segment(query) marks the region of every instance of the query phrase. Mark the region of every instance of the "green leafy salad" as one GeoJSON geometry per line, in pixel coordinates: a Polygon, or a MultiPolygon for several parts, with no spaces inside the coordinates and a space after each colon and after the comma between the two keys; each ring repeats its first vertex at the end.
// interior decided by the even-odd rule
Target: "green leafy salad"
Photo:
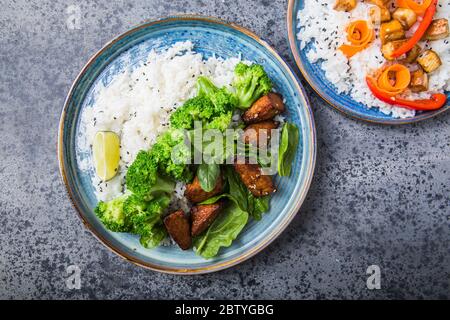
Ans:
{"type": "Polygon", "coordinates": [[[272,91],[272,82],[262,66],[257,64],[248,65],[241,62],[234,68],[234,79],[230,88],[218,88],[208,77],[200,76],[197,80],[197,94],[171,113],[168,129],[159,135],[149,150],[141,150],[127,170],[125,179],[126,193],[110,201],[100,201],[95,209],[96,214],[106,228],[114,232],[124,232],[138,235],[142,246],[149,248],[156,247],[169,237],[183,250],[192,249],[199,255],[207,259],[217,256],[221,247],[229,247],[238,236],[250,219],[259,220],[269,211],[271,196],[277,190],[273,180],[274,175],[289,176],[296,156],[300,130],[292,123],[286,122],[280,116],[285,110],[282,96],[272,91]],[[190,210],[170,210],[176,185],[182,182],[185,186],[185,196],[190,205],[190,210]],[[206,138],[206,132],[211,132],[229,142],[219,148],[206,138]],[[270,173],[264,172],[270,168],[275,168],[270,173]],[[268,150],[277,141],[276,148],[268,150]],[[200,163],[194,160],[200,156],[200,163]]]}

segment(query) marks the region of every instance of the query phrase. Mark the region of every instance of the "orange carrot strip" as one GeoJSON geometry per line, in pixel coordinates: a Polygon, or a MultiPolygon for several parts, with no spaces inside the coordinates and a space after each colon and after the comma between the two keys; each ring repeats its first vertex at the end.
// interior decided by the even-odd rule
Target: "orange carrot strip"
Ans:
{"type": "Polygon", "coordinates": [[[373,39],[374,37],[374,30],[368,25],[367,21],[363,20],[357,20],[352,22],[348,25],[346,29],[347,35],[347,39],[351,44],[344,44],[337,49],[341,50],[346,57],[349,58],[356,54],[358,52],[364,50],[373,39]]]}
{"type": "Polygon", "coordinates": [[[377,81],[378,86],[381,91],[389,95],[393,96],[399,94],[405,90],[408,86],[410,82],[410,72],[408,68],[400,64],[395,64],[388,67],[382,72],[377,81]]]}

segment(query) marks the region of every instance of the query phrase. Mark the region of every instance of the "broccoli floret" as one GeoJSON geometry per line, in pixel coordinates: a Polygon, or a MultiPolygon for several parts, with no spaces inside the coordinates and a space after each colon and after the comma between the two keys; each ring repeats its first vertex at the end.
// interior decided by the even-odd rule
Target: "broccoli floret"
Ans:
{"type": "Polygon", "coordinates": [[[236,95],[239,101],[239,108],[245,109],[249,107],[261,96],[268,93],[272,88],[272,84],[270,79],[262,66],[258,64],[253,64],[249,66],[241,62],[242,63],[237,64],[234,71],[235,75],[233,85],[236,90],[236,95]]]}
{"type": "Polygon", "coordinates": [[[107,202],[100,201],[94,211],[95,213],[107,229],[114,232],[129,232],[131,229],[131,225],[125,214],[123,209],[127,196],[125,195],[107,202]]]}
{"type": "Polygon", "coordinates": [[[152,197],[150,198],[153,198],[157,196],[161,193],[171,194],[174,191],[175,187],[175,181],[169,177],[164,176],[158,174],[157,179],[155,184],[151,189],[151,193],[152,197]]]}
{"type": "Polygon", "coordinates": [[[204,128],[207,129],[217,129],[223,132],[224,131],[228,128],[232,120],[232,111],[225,113],[218,116],[214,118],[209,122],[205,124],[204,128]]]}
{"type": "Polygon", "coordinates": [[[144,247],[148,248],[152,248],[158,245],[166,236],[166,231],[164,227],[162,222],[161,215],[168,205],[169,205],[170,199],[168,196],[164,196],[149,202],[146,211],[148,216],[139,216],[140,219],[136,218],[133,230],[133,233],[137,234],[141,236],[140,242],[144,247]]]}
{"type": "Polygon", "coordinates": [[[127,218],[132,224],[139,223],[146,220],[148,216],[148,212],[147,210],[148,206],[148,202],[145,201],[140,197],[134,194],[126,199],[123,206],[124,212],[127,218]]]}
{"type": "Polygon", "coordinates": [[[190,148],[184,144],[184,135],[182,131],[177,129],[169,129],[159,137],[149,152],[152,161],[158,165],[160,171],[173,178],[179,181],[188,182],[192,180],[192,173],[187,164],[190,159],[190,148]]]}
{"type": "Polygon", "coordinates": [[[197,79],[197,85],[198,95],[206,97],[211,100],[214,106],[215,116],[232,111],[235,109],[238,103],[238,100],[235,95],[230,92],[224,87],[219,89],[213,84],[211,80],[202,76],[197,79]]]}
{"type": "Polygon", "coordinates": [[[204,96],[208,97],[208,98],[216,93],[218,89],[213,83],[211,80],[203,76],[199,76],[197,80],[197,92],[198,96],[204,96]]]}
{"type": "Polygon", "coordinates": [[[126,176],[126,184],[128,189],[141,198],[146,199],[150,196],[152,187],[155,185],[157,178],[157,165],[153,161],[151,157],[147,152],[143,150],[139,152],[134,161],[128,169],[126,176]]]}
{"type": "Polygon", "coordinates": [[[127,188],[140,198],[144,200],[151,200],[154,194],[161,191],[170,193],[174,190],[175,184],[172,180],[167,177],[164,177],[158,174],[158,163],[154,157],[149,153],[145,151],[140,151],[132,164],[128,169],[126,179],[127,188]]]}
{"type": "Polygon", "coordinates": [[[156,197],[150,201],[146,201],[136,195],[133,194],[126,199],[124,203],[124,212],[127,218],[133,225],[135,229],[139,227],[139,225],[151,219],[152,220],[156,219],[158,221],[162,212],[166,209],[169,204],[170,200],[170,196],[166,194],[162,194],[156,197]]]}
{"type": "Polygon", "coordinates": [[[171,114],[170,119],[170,123],[173,128],[182,129],[192,129],[194,126],[194,121],[206,121],[210,119],[215,113],[215,109],[214,105],[211,100],[204,96],[198,96],[188,100],[180,107],[171,114]]]}
{"type": "Polygon", "coordinates": [[[228,127],[231,122],[232,112],[238,104],[238,100],[234,94],[230,92],[225,88],[217,88],[207,77],[199,77],[197,82],[198,96],[187,101],[183,106],[179,108],[171,115],[170,119],[171,127],[179,129],[185,129],[189,130],[194,128],[194,121],[201,121],[205,129],[218,129],[223,131],[228,127]]]}
{"type": "Polygon", "coordinates": [[[147,224],[143,226],[142,231],[143,235],[141,235],[140,241],[141,245],[145,247],[146,248],[153,248],[159,245],[160,243],[166,236],[167,235],[166,230],[162,223],[161,222],[156,224],[150,225],[152,224],[147,224]]]}

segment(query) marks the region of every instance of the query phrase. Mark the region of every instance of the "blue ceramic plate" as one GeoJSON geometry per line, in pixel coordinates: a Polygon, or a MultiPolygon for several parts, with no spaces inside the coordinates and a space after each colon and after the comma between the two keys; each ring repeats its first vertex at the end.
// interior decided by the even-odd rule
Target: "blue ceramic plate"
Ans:
{"type": "MultiPolygon", "coordinates": [[[[318,63],[313,64],[309,62],[306,56],[307,51],[312,47],[308,45],[302,50],[300,50],[300,42],[297,38],[298,28],[298,22],[297,15],[298,11],[304,7],[305,0],[289,0],[287,18],[287,25],[289,42],[291,50],[297,65],[302,73],[305,79],[316,92],[318,94],[333,107],[339,111],[345,114],[361,120],[378,123],[387,124],[402,124],[415,122],[430,118],[450,109],[449,100],[447,100],[447,105],[440,109],[435,111],[419,112],[413,117],[405,119],[394,118],[393,116],[384,114],[375,108],[368,109],[364,104],[354,101],[350,95],[342,94],[337,93],[336,89],[327,79],[323,71],[318,63]]],[[[445,92],[449,96],[450,92],[445,92]]]]}
{"type": "MultiPolygon", "coordinates": [[[[94,235],[117,254],[139,265],[162,272],[187,274],[212,272],[232,266],[250,257],[263,249],[281,233],[299,210],[308,190],[313,173],[316,153],[315,131],[312,113],[302,87],[289,67],[270,46],[248,30],[215,19],[193,16],[177,16],[141,25],[127,32],[110,42],[94,56],[90,60],[81,72],[71,88],[61,115],[58,148],[61,174],[73,203],[86,226],[92,231],[94,235]],[[181,251],[177,246],[163,246],[153,249],[145,249],[140,245],[137,237],[129,234],[113,233],[105,229],[93,212],[97,202],[91,180],[92,172],[82,171],[77,160],[77,140],[84,134],[80,130],[80,116],[85,108],[89,108],[93,102],[92,89],[99,80],[107,84],[119,73],[127,68],[132,68],[144,60],[151,49],[163,50],[178,42],[188,40],[193,41],[195,51],[202,53],[206,57],[215,55],[225,58],[242,54],[242,58],[262,64],[267,71],[274,83],[276,90],[285,97],[288,111],[286,116],[300,128],[301,139],[291,177],[275,180],[279,191],[272,199],[270,212],[266,213],[261,221],[249,223],[230,247],[221,249],[217,258],[206,260],[196,255],[192,251],[181,251]]],[[[89,159],[90,154],[80,155],[89,159]]]]}

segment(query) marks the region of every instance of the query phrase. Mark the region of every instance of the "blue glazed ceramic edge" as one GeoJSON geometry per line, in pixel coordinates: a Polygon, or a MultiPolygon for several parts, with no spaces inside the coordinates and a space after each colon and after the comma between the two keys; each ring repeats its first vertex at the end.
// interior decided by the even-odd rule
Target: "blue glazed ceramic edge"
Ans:
{"type": "Polygon", "coordinates": [[[314,122],[307,98],[295,75],[287,65],[269,45],[255,36],[254,34],[247,30],[235,25],[228,25],[221,20],[190,16],[183,16],[181,17],[173,17],[161,20],[152,23],[162,23],[166,21],[189,19],[200,20],[211,23],[217,23],[229,28],[237,30],[259,42],[279,62],[288,74],[297,92],[299,93],[300,103],[306,107],[304,111],[307,116],[308,133],[309,133],[307,142],[304,147],[308,149],[309,157],[308,161],[301,170],[304,170],[305,180],[302,186],[297,184],[295,191],[300,193],[298,196],[293,196],[288,200],[291,204],[290,213],[286,215],[287,219],[284,219],[273,231],[262,244],[258,244],[258,247],[248,252],[244,252],[241,256],[231,261],[226,261],[222,263],[217,263],[205,268],[195,270],[189,269],[178,269],[176,270],[159,266],[149,265],[135,259],[132,252],[126,248],[119,248],[112,245],[101,234],[97,233],[95,229],[100,227],[91,225],[85,220],[82,213],[90,209],[85,207],[83,202],[78,197],[78,192],[76,192],[76,186],[69,185],[67,175],[69,171],[74,171],[75,168],[66,168],[69,164],[66,160],[70,155],[70,150],[74,150],[75,146],[71,145],[65,146],[64,140],[64,130],[66,119],[66,112],[71,105],[73,90],[78,86],[87,85],[82,81],[97,75],[83,76],[90,71],[91,63],[101,63],[96,60],[104,50],[108,49],[113,45],[122,41],[127,34],[137,31],[147,25],[138,26],[107,44],[104,48],[97,53],[83,69],[72,87],[61,115],[60,129],[59,134],[58,147],[61,174],[73,203],[86,226],[91,230],[93,234],[112,250],[124,258],[142,266],[159,271],[173,273],[179,273],[186,274],[212,272],[232,266],[246,259],[260,251],[272,241],[285,228],[295,215],[304,199],[310,184],[315,163],[316,151],[315,131],[314,122]]]}
{"type": "Polygon", "coordinates": [[[362,104],[354,101],[347,95],[340,95],[336,93],[331,83],[324,81],[324,77],[323,72],[318,65],[311,64],[306,57],[305,50],[300,50],[299,43],[296,36],[298,23],[297,18],[297,14],[305,0],[289,0],[287,14],[287,20],[288,40],[292,55],[297,65],[303,76],[315,92],[333,108],[348,116],[361,120],[369,122],[389,125],[406,124],[417,122],[434,117],[450,109],[450,92],[446,92],[447,96],[447,105],[438,110],[434,111],[423,112],[413,117],[404,119],[395,118],[389,115],[386,115],[376,109],[369,109],[362,104]]]}

